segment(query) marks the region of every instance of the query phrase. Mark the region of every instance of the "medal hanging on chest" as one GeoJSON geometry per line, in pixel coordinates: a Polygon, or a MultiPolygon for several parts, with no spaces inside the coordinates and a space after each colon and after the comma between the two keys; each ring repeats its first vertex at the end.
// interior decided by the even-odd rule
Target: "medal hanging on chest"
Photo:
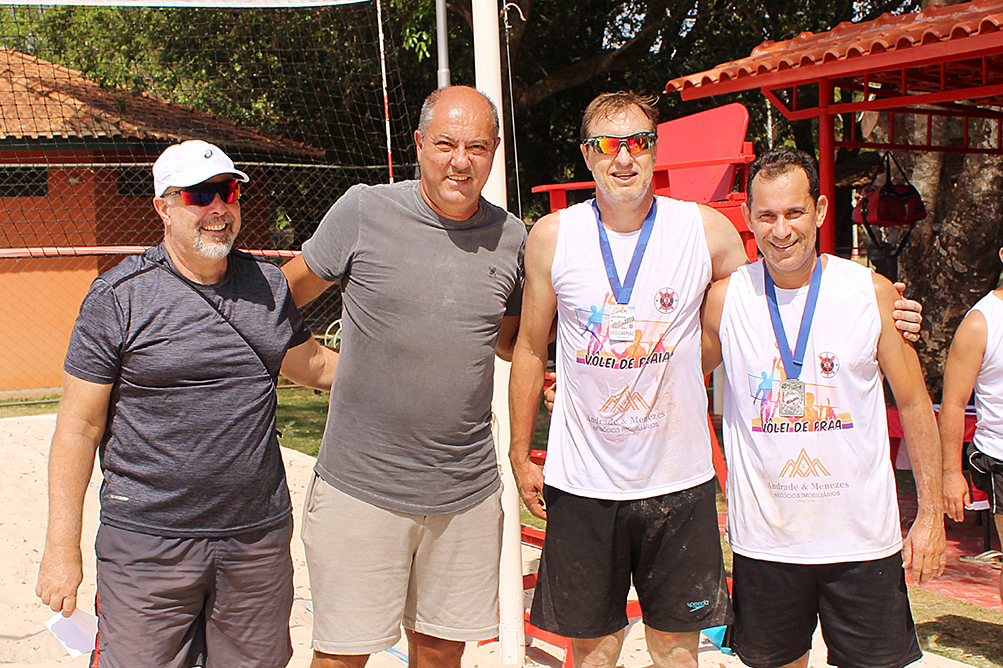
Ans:
{"type": "Polygon", "coordinates": [[[611,305],[609,312],[609,336],[611,340],[618,342],[634,342],[636,325],[635,311],[635,307],[622,304],[611,305]]]}
{"type": "Polygon", "coordinates": [[[787,379],[780,382],[778,414],[783,417],[803,417],[805,414],[805,384],[801,381],[797,379],[787,379]]]}
{"type": "Polygon", "coordinates": [[[619,280],[608,237],[602,221],[597,203],[593,200],[592,204],[598,227],[599,245],[615,304],[611,305],[608,312],[608,328],[610,340],[622,343],[635,342],[637,329],[635,307],[629,305],[629,301],[652,230],[656,212],[657,202],[653,201],[642,225],[623,284],[619,280]]]}
{"type": "Polygon", "coordinates": [[[817,302],[822,270],[821,265],[821,258],[817,258],[810,280],[808,293],[799,328],[795,350],[792,354],[780,315],[775,287],[765,261],[763,263],[765,290],[772,324],[786,377],[780,384],[778,414],[782,417],[805,417],[806,396],[805,383],[799,379],[806,350],[808,336],[817,302]]]}

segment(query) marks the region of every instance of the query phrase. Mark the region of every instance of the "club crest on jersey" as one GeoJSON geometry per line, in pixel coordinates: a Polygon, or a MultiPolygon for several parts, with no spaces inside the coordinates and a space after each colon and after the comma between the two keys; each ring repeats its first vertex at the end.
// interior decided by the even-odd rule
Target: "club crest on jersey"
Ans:
{"type": "Polygon", "coordinates": [[[835,354],[828,352],[824,352],[818,355],[820,374],[826,378],[831,378],[835,376],[839,368],[839,363],[835,354]]]}
{"type": "Polygon", "coordinates": [[[673,289],[666,287],[657,292],[654,300],[656,309],[661,313],[666,314],[671,313],[676,307],[678,300],[677,294],[673,289]]]}

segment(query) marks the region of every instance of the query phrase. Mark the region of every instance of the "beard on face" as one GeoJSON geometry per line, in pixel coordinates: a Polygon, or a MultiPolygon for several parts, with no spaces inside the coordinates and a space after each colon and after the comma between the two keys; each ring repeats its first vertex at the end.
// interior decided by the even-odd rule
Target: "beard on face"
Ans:
{"type": "Polygon", "coordinates": [[[221,240],[203,238],[198,228],[194,231],[193,247],[195,251],[205,259],[216,261],[223,259],[229,254],[236,236],[233,230],[234,220],[232,216],[226,215],[220,215],[208,219],[202,224],[209,225],[224,223],[230,226],[230,231],[225,239],[221,240]]]}

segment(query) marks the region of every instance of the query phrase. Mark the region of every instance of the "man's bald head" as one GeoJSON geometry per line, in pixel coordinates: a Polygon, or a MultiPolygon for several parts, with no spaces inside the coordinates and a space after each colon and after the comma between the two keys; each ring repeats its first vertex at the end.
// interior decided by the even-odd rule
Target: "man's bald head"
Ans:
{"type": "Polygon", "coordinates": [[[496,105],[484,94],[470,87],[457,85],[436,90],[427,96],[421,109],[418,126],[418,132],[422,137],[426,136],[437,104],[443,100],[456,103],[474,105],[482,104],[488,109],[491,116],[495,139],[500,135],[500,121],[496,105]]]}

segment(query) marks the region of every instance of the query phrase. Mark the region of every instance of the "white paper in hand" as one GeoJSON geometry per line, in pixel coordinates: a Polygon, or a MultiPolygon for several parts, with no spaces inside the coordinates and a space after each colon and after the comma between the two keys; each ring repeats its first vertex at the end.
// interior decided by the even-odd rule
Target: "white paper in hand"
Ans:
{"type": "Polygon", "coordinates": [[[94,651],[97,628],[97,617],[78,608],[68,618],[58,613],[47,621],[45,625],[73,658],[94,651]]]}

